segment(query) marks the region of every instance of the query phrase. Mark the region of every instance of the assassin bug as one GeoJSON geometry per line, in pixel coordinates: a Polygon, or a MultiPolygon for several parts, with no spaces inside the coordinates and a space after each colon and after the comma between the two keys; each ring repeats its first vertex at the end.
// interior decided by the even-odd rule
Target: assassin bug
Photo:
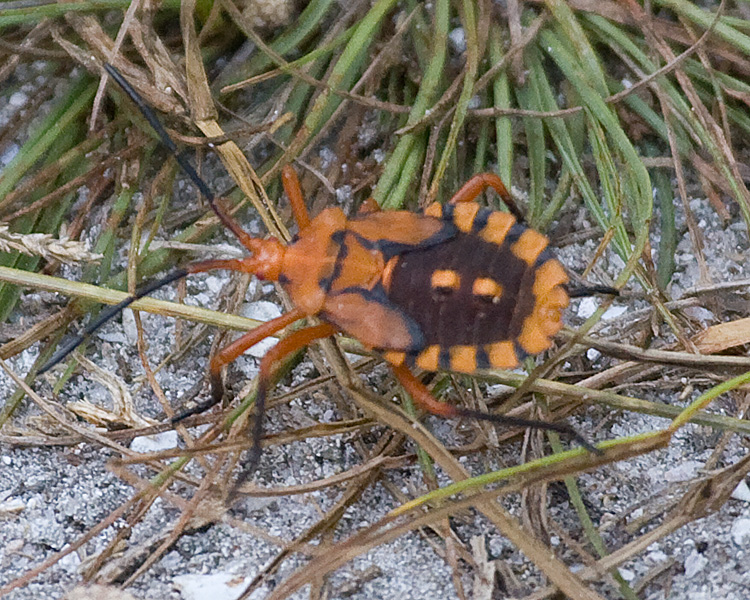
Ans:
{"type": "Polygon", "coordinates": [[[221,369],[263,339],[310,315],[323,322],[291,333],[265,354],[260,363],[252,444],[246,476],[259,461],[265,401],[274,368],[280,360],[312,342],[342,332],[382,355],[403,387],[423,409],[440,416],[477,418],[510,426],[539,428],[569,433],[588,449],[594,449],[568,425],[484,413],[437,401],[411,370],[415,367],[428,371],[445,370],[472,374],[483,368],[514,368],[523,357],[546,350],[561,327],[561,314],[572,295],[618,292],[609,288],[590,288],[568,292],[566,271],[552,254],[547,237],[521,224],[523,219],[500,178],[490,172],[474,176],[444,206],[434,203],[421,214],[405,211],[382,212],[373,208],[348,219],[339,207],[327,208],[314,218],[309,217],[295,170],[286,165],[281,178],[300,232],[288,247],[273,238],[261,239],[250,236],[217,203],[212,192],[178,150],[148,106],[116,69],[106,64],[105,69],[130,96],[222,222],[251,254],[243,259],[211,260],[190,264],[140,288],[134,295],[106,310],[80,336],[64,347],[42,368],[43,373],[70,353],[84,338],[137,299],[187,275],[217,269],[240,271],[280,283],[296,308],[241,336],[212,357],[209,370],[212,389],[211,400],[177,417],[178,420],[219,403],[224,393],[221,369]],[[512,213],[499,212],[480,207],[474,200],[487,188],[494,189],[512,213]]]}

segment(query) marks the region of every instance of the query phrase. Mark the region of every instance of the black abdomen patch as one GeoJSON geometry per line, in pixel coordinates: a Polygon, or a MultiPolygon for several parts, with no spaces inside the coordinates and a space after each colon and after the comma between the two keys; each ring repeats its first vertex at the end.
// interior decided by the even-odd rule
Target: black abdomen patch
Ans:
{"type": "MultiPolygon", "coordinates": [[[[477,231],[467,222],[453,239],[431,247],[401,254],[392,271],[387,291],[388,300],[418,324],[424,334],[425,346],[421,351],[404,355],[405,362],[429,370],[445,369],[470,373],[486,367],[515,367],[525,354],[540,352],[526,340],[534,339],[533,345],[539,346],[540,333],[545,329],[547,316],[551,319],[550,329],[559,329],[559,313],[540,306],[539,302],[546,303],[549,290],[556,286],[554,302],[567,304],[567,296],[559,285],[566,279],[562,268],[546,247],[548,238],[519,224],[509,225],[501,236],[488,231],[477,231]],[[541,291],[544,298],[536,298],[541,291]]],[[[494,215],[508,215],[480,209],[471,216],[480,217],[485,228],[494,215]]],[[[454,210],[442,217],[456,220],[454,210]]],[[[465,210],[466,205],[456,205],[456,209],[465,210]]]]}

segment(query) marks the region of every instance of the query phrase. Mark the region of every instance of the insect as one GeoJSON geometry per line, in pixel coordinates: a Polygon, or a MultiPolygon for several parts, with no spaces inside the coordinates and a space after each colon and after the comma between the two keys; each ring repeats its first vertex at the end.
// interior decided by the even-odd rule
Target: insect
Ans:
{"type": "MultiPolygon", "coordinates": [[[[177,418],[202,411],[220,402],[223,396],[222,369],[260,341],[309,316],[316,316],[322,323],[297,330],[279,341],[260,361],[252,445],[246,471],[253,471],[259,459],[265,401],[275,368],[283,358],[315,341],[341,332],[360,341],[366,347],[381,354],[403,387],[423,409],[440,416],[477,418],[512,426],[543,428],[571,434],[586,448],[593,448],[569,426],[479,412],[436,400],[412,370],[446,370],[470,374],[485,368],[514,368],[525,356],[549,349],[570,297],[567,274],[550,249],[548,237],[522,224],[522,217],[500,178],[489,172],[472,177],[445,205],[433,204],[422,213],[370,210],[348,218],[339,207],[329,207],[310,219],[295,170],[289,165],[282,170],[282,181],[300,232],[288,247],[273,238],[261,239],[249,235],[216,201],[212,192],[174,145],[149,107],[113,67],[106,65],[107,71],[135,102],[179,164],[203,194],[221,221],[250,253],[247,258],[204,261],[190,264],[140,288],[134,295],[104,311],[80,336],[59,350],[42,371],[59,362],[87,336],[134,301],[171,282],[195,273],[221,268],[253,274],[259,278],[278,282],[287,292],[296,308],[246,333],[212,356],[209,369],[212,392],[210,400],[177,418]],[[508,213],[482,208],[474,201],[487,188],[493,189],[512,212],[508,213]]],[[[610,288],[585,288],[572,294],[618,293],[610,288]]]]}

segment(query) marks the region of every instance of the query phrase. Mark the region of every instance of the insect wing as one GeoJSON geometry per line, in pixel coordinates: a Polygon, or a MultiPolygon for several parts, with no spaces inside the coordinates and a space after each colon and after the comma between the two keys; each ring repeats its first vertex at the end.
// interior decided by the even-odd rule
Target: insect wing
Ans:
{"type": "Polygon", "coordinates": [[[406,211],[386,211],[371,213],[349,219],[347,229],[358,237],[383,253],[386,260],[405,251],[410,250],[429,247],[443,243],[455,236],[458,232],[455,226],[450,222],[433,217],[406,211]]]}
{"type": "Polygon", "coordinates": [[[407,352],[416,352],[424,347],[424,335],[415,321],[400,310],[387,299],[381,286],[371,291],[357,288],[348,290],[329,296],[323,311],[320,316],[369,348],[395,350],[407,352]]]}

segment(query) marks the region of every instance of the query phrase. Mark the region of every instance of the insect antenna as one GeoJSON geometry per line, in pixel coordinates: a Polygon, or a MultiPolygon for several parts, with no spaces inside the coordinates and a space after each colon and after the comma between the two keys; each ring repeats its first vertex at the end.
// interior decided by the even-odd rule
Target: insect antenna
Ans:
{"type": "Polygon", "coordinates": [[[592,296],[597,294],[619,296],[620,292],[615,288],[609,286],[599,285],[589,285],[591,286],[569,287],[566,290],[570,298],[576,298],[592,296]]]}
{"type": "MultiPolygon", "coordinates": [[[[205,198],[223,225],[235,235],[245,247],[249,249],[248,238],[252,239],[236,222],[223,211],[217,202],[215,196],[206,183],[198,174],[167,133],[153,111],[139,94],[114,66],[105,63],[104,67],[107,72],[131,99],[157,134],[162,143],[205,198]]],[[[104,324],[137,300],[196,271],[205,270],[197,263],[192,268],[176,270],[159,279],[148,282],[137,289],[135,293],[117,304],[106,309],[93,321],[87,325],[82,333],[60,347],[47,363],[40,368],[38,373],[43,374],[63,360],[104,324]]],[[[213,261],[219,266],[220,261],[213,261]]],[[[206,261],[207,266],[212,261],[206,261]]]]}
{"type": "Polygon", "coordinates": [[[139,94],[115,67],[105,62],[104,68],[108,73],[130,98],[159,137],[163,145],[174,157],[179,166],[196,186],[200,192],[208,202],[213,211],[221,221],[223,225],[233,233],[244,246],[252,251],[247,242],[250,236],[225,212],[218,203],[215,196],[204,180],[198,174],[184,155],[176,146],[153,111],[139,94]]]}
{"type": "Polygon", "coordinates": [[[186,269],[178,269],[159,279],[149,282],[141,287],[132,295],[102,311],[98,317],[87,325],[83,332],[59,348],[46,364],[39,369],[38,374],[43,374],[62,361],[86,339],[108,321],[117,315],[134,302],[148,295],[154,291],[186,276],[191,272],[186,269]]]}

